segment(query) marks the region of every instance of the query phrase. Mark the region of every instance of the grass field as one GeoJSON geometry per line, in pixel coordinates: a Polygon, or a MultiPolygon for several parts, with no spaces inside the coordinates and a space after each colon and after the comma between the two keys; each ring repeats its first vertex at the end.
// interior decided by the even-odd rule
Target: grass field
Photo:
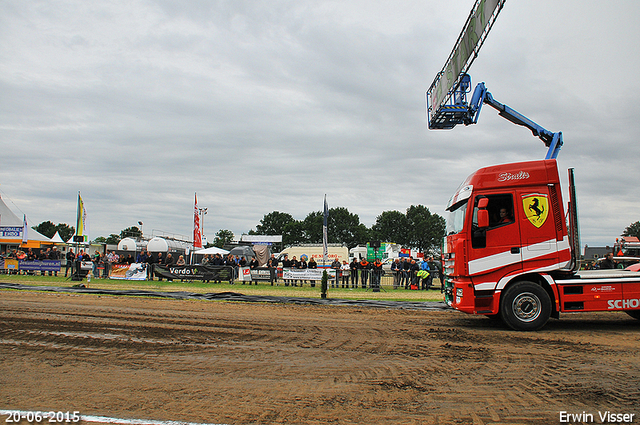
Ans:
{"type": "MultiPolygon", "coordinates": [[[[272,285],[267,282],[259,282],[258,285],[239,282],[233,284],[225,283],[204,283],[200,281],[171,282],[165,281],[133,281],[102,279],[92,279],[89,284],[84,278],[81,283],[92,288],[102,289],[123,290],[131,289],[166,292],[172,292],[183,291],[197,293],[208,293],[235,292],[250,295],[319,298],[321,297],[319,283],[314,288],[307,284],[302,287],[284,286],[283,282],[272,285]]],[[[333,288],[328,287],[327,298],[356,299],[369,299],[401,301],[441,301],[443,297],[439,289],[432,289],[428,291],[415,290],[395,289],[383,285],[380,292],[374,292],[370,290],[358,288],[354,289],[333,288]]],[[[79,283],[63,277],[45,276],[0,274],[0,282],[25,285],[40,286],[71,287],[79,283]]],[[[433,283],[439,288],[440,282],[436,278],[433,283]]]]}

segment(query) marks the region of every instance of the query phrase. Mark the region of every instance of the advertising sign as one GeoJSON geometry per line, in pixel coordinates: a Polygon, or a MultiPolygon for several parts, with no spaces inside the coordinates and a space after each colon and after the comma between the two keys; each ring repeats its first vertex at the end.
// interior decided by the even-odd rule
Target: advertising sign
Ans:
{"type": "Polygon", "coordinates": [[[321,281],[324,270],[328,271],[329,278],[335,279],[335,269],[283,269],[283,273],[282,278],[288,280],[304,280],[321,281]]]}
{"type": "Polygon", "coordinates": [[[19,269],[27,271],[36,271],[43,272],[43,271],[50,272],[59,272],[61,264],[60,260],[33,260],[35,261],[19,260],[19,269]]]}
{"type": "MultiPolygon", "coordinates": [[[[171,280],[191,280],[214,281],[226,281],[233,280],[233,267],[229,266],[222,266],[200,265],[182,265],[181,266],[173,265],[168,267],[159,265],[154,265],[154,275],[160,277],[171,280]]],[[[249,271],[249,278],[251,276],[249,271]]]]}
{"type": "Polygon", "coordinates": [[[133,263],[131,264],[113,264],[110,271],[109,276],[110,279],[135,280],[146,280],[148,275],[147,271],[148,267],[148,263],[133,263]]]}
{"type": "Polygon", "coordinates": [[[23,227],[19,226],[18,227],[14,226],[0,226],[0,236],[3,237],[13,237],[18,238],[22,236],[23,227]]]}

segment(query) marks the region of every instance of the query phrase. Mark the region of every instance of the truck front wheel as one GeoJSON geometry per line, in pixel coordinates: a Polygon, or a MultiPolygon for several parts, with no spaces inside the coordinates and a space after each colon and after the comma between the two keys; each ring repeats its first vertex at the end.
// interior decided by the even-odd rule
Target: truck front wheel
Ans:
{"type": "Polygon", "coordinates": [[[551,300],[548,294],[541,286],[529,281],[522,281],[514,284],[506,289],[503,293],[501,301],[500,312],[503,321],[514,330],[525,331],[533,331],[541,329],[546,323],[550,316],[552,307],[551,300]]]}

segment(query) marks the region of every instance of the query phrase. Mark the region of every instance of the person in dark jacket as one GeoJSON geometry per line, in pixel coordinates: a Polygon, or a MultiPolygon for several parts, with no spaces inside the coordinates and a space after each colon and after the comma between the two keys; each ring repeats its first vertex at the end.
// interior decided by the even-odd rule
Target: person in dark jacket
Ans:
{"type": "Polygon", "coordinates": [[[614,269],[616,268],[616,264],[613,259],[613,253],[608,253],[603,261],[601,261],[600,265],[600,269],[614,269]]]}
{"type": "Polygon", "coordinates": [[[369,274],[370,265],[366,258],[362,258],[360,262],[358,268],[360,273],[361,283],[361,287],[364,289],[368,288],[367,287],[367,282],[369,274]]]}
{"type": "Polygon", "coordinates": [[[383,272],[381,259],[376,259],[371,266],[372,270],[371,277],[371,288],[376,292],[378,292],[380,288],[381,279],[383,272]]]}
{"type": "Polygon", "coordinates": [[[358,261],[357,263],[355,256],[352,261],[349,265],[351,277],[350,276],[351,283],[351,287],[353,288],[357,288],[358,282],[358,261]]]}

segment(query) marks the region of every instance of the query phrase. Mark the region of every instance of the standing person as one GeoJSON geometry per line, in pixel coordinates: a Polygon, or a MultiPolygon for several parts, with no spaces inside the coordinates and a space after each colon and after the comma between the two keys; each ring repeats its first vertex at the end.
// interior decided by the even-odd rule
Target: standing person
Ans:
{"type": "Polygon", "coordinates": [[[211,265],[214,266],[214,283],[221,283],[221,276],[224,269],[221,267],[224,266],[224,260],[221,255],[219,253],[215,254],[211,261],[211,265]]]}
{"type": "MultiPolygon", "coordinates": [[[[51,251],[49,257],[50,260],[59,261],[60,259],[60,252],[58,251],[56,246],[54,246],[51,251]]],[[[54,274],[57,278],[58,274],[58,272],[57,268],[54,272],[54,274]]],[[[51,275],[51,272],[49,272],[49,275],[51,275]]]]}
{"type": "Polygon", "coordinates": [[[420,266],[420,270],[421,272],[425,272],[427,273],[422,273],[421,280],[421,288],[422,290],[426,290],[430,289],[430,282],[432,278],[431,272],[429,264],[429,260],[433,260],[430,257],[427,261],[423,261],[421,265],[420,266]]]}
{"type": "Polygon", "coordinates": [[[102,260],[101,256],[99,251],[95,251],[94,254],[92,261],[93,261],[93,277],[95,278],[99,278],[100,276],[100,272],[99,274],[98,268],[102,260]]]}
{"type": "Polygon", "coordinates": [[[412,290],[413,288],[418,289],[418,278],[417,274],[420,269],[420,267],[414,259],[411,260],[410,271],[410,279],[412,290]]]}
{"type": "Polygon", "coordinates": [[[382,263],[380,259],[375,259],[371,267],[372,271],[371,284],[371,288],[375,291],[379,291],[380,287],[382,272],[383,272],[382,267],[382,263]]]}
{"type": "Polygon", "coordinates": [[[271,256],[268,262],[268,266],[270,270],[270,280],[271,286],[273,286],[275,281],[276,282],[277,282],[278,276],[277,277],[278,260],[273,253],[271,256]]]}
{"type": "Polygon", "coordinates": [[[362,258],[359,264],[359,268],[361,281],[361,286],[364,290],[365,289],[367,288],[367,284],[369,273],[369,262],[365,259],[367,258],[362,258]]]}
{"type": "Polygon", "coordinates": [[[400,284],[401,276],[401,264],[398,257],[392,262],[391,267],[391,269],[393,277],[393,289],[397,289],[400,284]]]}
{"type": "Polygon", "coordinates": [[[162,252],[158,252],[157,260],[153,263],[150,272],[151,276],[151,280],[154,280],[155,276],[156,266],[163,266],[165,263],[166,258],[163,254],[162,252]]]}
{"type": "MultiPolygon", "coordinates": [[[[297,269],[298,267],[298,263],[297,258],[298,257],[294,256],[293,257],[291,260],[291,269],[297,269]]],[[[297,286],[298,279],[292,279],[291,281],[291,285],[293,286],[297,286]]]]}
{"type": "Polygon", "coordinates": [[[230,268],[230,284],[234,284],[234,282],[237,276],[237,265],[233,256],[233,255],[230,254],[225,257],[225,266],[231,267],[230,268]]]}
{"type": "Polygon", "coordinates": [[[289,260],[289,256],[286,254],[284,254],[284,258],[282,260],[282,277],[284,281],[284,286],[289,286],[289,279],[285,279],[284,274],[285,274],[285,270],[287,270],[291,269],[291,260],[289,260]]]}
{"type": "Polygon", "coordinates": [[[352,262],[349,264],[351,285],[352,288],[357,288],[358,282],[358,263],[355,257],[353,257],[352,262]]]}
{"type": "Polygon", "coordinates": [[[405,289],[409,289],[410,283],[410,275],[411,263],[410,258],[408,259],[405,258],[403,265],[403,270],[402,277],[403,275],[404,285],[405,289]]]}
{"type": "Polygon", "coordinates": [[[335,280],[332,280],[331,288],[332,286],[332,288],[336,287],[336,289],[339,285],[339,280],[340,270],[342,266],[337,257],[332,263],[330,267],[335,270],[335,280]]]}
{"type": "Polygon", "coordinates": [[[118,264],[119,260],[119,258],[118,254],[114,251],[110,251],[108,255],[107,270],[107,277],[111,276],[110,275],[110,271],[112,267],[113,264],[118,264]]]}
{"type": "MultiPolygon", "coordinates": [[[[297,268],[300,269],[307,269],[308,267],[307,261],[305,256],[301,256],[300,260],[298,262],[297,268]]],[[[301,286],[303,286],[306,281],[307,280],[301,280],[301,286]]]]}
{"type": "MultiPolygon", "coordinates": [[[[168,253],[166,257],[160,261],[160,257],[157,266],[160,266],[164,268],[167,268],[167,272],[169,272],[168,268],[173,262],[172,254],[168,253]]],[[[159,269],[160,271],[158,275],[158,279],[159,281],[163,281],[163,277],[162,273],[165,271],[163,269],[159,269]]]]}
{"type": "Polygon", "coordinates": [[[433,257],[429,257],[428,260],[429,274],[428,278],[427,289],[429,289],[433,287],[433,278],[437,276],[437,266],[433,259],[433,257]]]}
{"type": "Polygon", "coordinates": [[[605,258],[600,264],[600,269],[615,269],[616,265],[613,259],[613,253],[609,252],[611,253],[607,253],[605,258]]]}
{"type": "MultiPolygon", "coordinates": [[[[315,260],[314,260],[312,256],[309,260],[308,264],[308,268],[311,269],[317,269],[317,264],[315,260]]],[[[311,286],[314,287],[315,287],[315,280],[312,280],[311,282],[311,286]]]]}
{"type": "Polygon", "coordinates": [[[340,271],[342,276],[342,288],[348,288],[349,286],[349,281],[350,267],[349,263],[345,260],[343,260],[340,271]]]}
{"type": "Polygon", "coordinates": [[[67,277],[67,273],[71,270],[71,274],[72,276],[74,272],[75,256],[75,255],[72,249],[70,248],[66,254],[65,257],[66,262],[65,267],[65,278],[67,277]]]}
{"type": "Polygon", "coordinates": [[[181,265],[186,265],[186,262],[183,255],[179,255],[178,259],[175,264],[180,266],[181,265]]]}
{"type": "Polygon", "coordinates": [[[154,279],[153,273],[156,260],[153,254],[154,253],[149,253],[146,260],[148,274],[147,279],[153,281],[154,279]]]}
{"type": "MultiPolygon", "coordinates": [[[[36,260],[36,258],[41,261],[47,260],[48,258],[48,253],[50,250],[50,248],[47,248],[47,250],[41,250],[39,254],[37,256],[33,252],[31,248],[29,248],[27,254],[26,252],[26,257],[27,261],[32,261],[36,260]]],[[[36,275],[38,273],[35,271],[31,272],[30,270],[27,274],[32,274],[36,275]]],[[[47,273],[43,270],[41,270],[41,276],[43,276],[47,273]]]]}

